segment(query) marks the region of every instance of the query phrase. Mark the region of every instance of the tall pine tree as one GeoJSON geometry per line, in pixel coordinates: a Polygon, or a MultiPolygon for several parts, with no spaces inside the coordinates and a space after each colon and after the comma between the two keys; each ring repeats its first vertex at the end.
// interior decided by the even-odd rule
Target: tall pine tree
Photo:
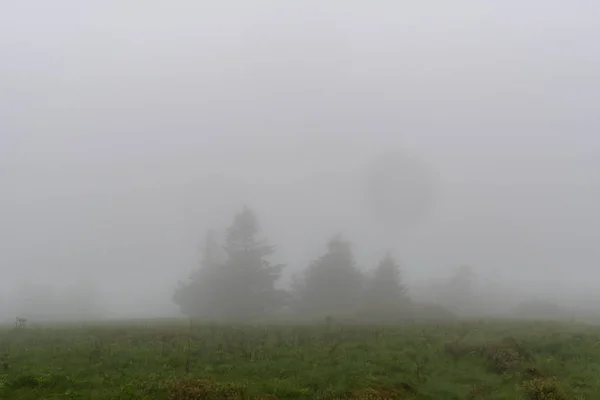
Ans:
{"type": "Polygon", "coordinates": [[[274,251],[274,247],[259,239],[259,226],[257,216],[247,206],[235,216],[232,224],[227,231],[224,249],[224,260],[220,261],[220,253],[211,245],[212,252],[206,252],[206,258],[203,267],[193,275],[187,285],[180,285],[175,294],[175,300],[186,315],[209,317],[214,320],[229,321],[247,321],[267,316],[281,305],[285,292],[276,289],[275,284],[282,272],[284,265],[272,265],[267,259],[274,251]]]}
{"type": "Polygon", "coordinates": [[[246,207],[235,216],[232,224],[227,232],[225,249],[228,260],[222,267],[224,279],[224,291],[229,294],[223,300],[222,314],[226,319],[237,320],[248,320],[266,316],[281,306],[285,292],[276,289],[275,284],[285,266],[281,264],[273,265],[266,259],[274,253],[274,247],[259,238],[259,225],[258,220],[254,212],[246,207]]]}
{"type": "Polygon", "coordinates": [[[389,252],[382,259],[373,272],[365,293],[365,306],[366,316],[375,319],[393,320],[401,317],[403,313],[407,313],[409,300],[406,287],[402,282],[400,268],[396,261],[389,252]]]}
{"type": "Polygon", "coordinates": [[[476,274],[470,266],[459,266],[445,284],[440,291],[440,297],[439,301],[443,303],[448,309],[460,315],[469,314],[472,310],[476,308],[473,301],[474,297],[474,291],[476,274]]]}
{"type": "Polygon", "coordinates": [[[193,271],[186,283],[180,283],[174,294],[173,299],[175,303],[179,306],[182,313],[192,317],[206,319],[216,319],[218,316],[218,309],[214,303],[216,296],[216,288],[215,284],[218,278],[219,267],[224,261],[224,256],[222,248],[217,239],[216,231],[209,231],[206,235],[204,244],[201,251],[202,257],[199,268],[193,271]]]}
{"type": "Polygon", "coordinates": [[[295,289],[296,306],[301,315],[316,317],[335,316],[348,316],[354,313],[360,306],[360,301],[362,293],[363,277],[356,264],[350,243],[338,235],[328,241],[327,252],[307,268],[302,282],[296,282],[295,289]]]}

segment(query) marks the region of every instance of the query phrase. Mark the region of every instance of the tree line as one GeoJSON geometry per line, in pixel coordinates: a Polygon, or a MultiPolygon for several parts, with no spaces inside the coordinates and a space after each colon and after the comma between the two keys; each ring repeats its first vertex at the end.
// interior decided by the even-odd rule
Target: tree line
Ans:
{"type": "MultiPolygon", "coordinates": [[[[195,318],[217,321],[249,321],[266,320],[278,316],[285,316],[296,319],[344,318],[371,321],[395,321],[413,317],[423,310],[423,305],[418,305],[411,301],[398,263],[391,253],[383,254],[379,264],[365,274],[357,265],[350,242],[341,235],[335,235],[327,242],[324,254],[310,263],[300,275],[296,275],[287,291],[276,286],[286,265],[270,263],[269,258],[276,249],[260,236],[259,222],[256,214],[246,207],[235,215],[224,237],[224,243],[220,243],[214,231],[208,231],[203,248],[200,267],[192,273],[185,282],[180,282],[174,293],[173,300],[185,315],[195,318]]],[[[448,318],[452,313],[436,310],[438,314],[448,318]]]]}

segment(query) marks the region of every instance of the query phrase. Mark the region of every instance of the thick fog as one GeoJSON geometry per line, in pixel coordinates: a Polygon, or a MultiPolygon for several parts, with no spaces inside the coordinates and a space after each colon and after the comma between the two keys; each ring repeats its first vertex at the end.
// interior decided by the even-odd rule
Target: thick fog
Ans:
{"type": "Polygon", "coordinates": [[[539,296],[580,305],[593,303],[600,280],[598,234],[600,227],[600,26],[596,23],[600,5],[593,1],[348,3],[344,2],[74,2],[6,1],[0,13],[0,279],[2,318],[12,318],[24,307],[16,298],[25,285],[61,291],[88,283],[83,293],[96,295],[106,316],[177,315],[179,309],[171,300],[175,285],[198,265],[198,250],[207,229],[225,229],[241,206],[250,205],[259,216],[264,236],[277,247],[275,258],[288,265],[283,283],[323,252],[328,237],[341,231],[353,244],[360,266],[369,269],[388,248],[398,257],[413,296],[463,263],[471,266],[496,302],[539,296]]]}

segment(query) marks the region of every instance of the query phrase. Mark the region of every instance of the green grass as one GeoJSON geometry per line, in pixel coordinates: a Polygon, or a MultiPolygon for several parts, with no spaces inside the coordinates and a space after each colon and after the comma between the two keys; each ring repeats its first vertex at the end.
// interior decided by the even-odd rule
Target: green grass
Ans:
{"type": "Polygon", "coordinates": [[[491,399],[600,399],[600,328],[561,324],[525,322],[466,322],[442,325],[378,326],[344,326],[338,325],[306,326],[279,325],[275,326],[192,326],[178,321],[142,322],[116,324],[35,326],[0,331],[0,399],[30,400],[51,399],[170,399],[174,400],[215,399],[491,399]]]}

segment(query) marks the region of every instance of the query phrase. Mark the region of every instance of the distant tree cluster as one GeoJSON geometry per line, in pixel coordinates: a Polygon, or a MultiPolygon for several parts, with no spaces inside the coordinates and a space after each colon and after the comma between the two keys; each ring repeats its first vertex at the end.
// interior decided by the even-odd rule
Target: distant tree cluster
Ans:
{"type": "MultiPolygon", "coordinates": [[[[383,254],[379,262],[366,272],[357,265],[351,243],[341,235],[335,235],[325,243],[323,254],[308,264],[300,274],[294,276],[288,290],[279,289],[276,285],[286,266],[268,261],[276,249],[261,237],[258,218],[252,210],[245,208],[235,215],[221,242],[215,231],[209,231],[204,242],[200,267],[176,288],[173,298],[183,314],[195,318],[216,321],[258,321],[282,317],[297,320],[324,320],[332,318],[340,320],[369,322],[434,321],[454,319],[458,316],[471,317],[486,314],[480,303],[487,294],[475,293],[476,273],[468,266],[459,266],[447,278],[436,277],[431,286],[413,290],[412,299],[403,280],[400,265],[390,252],[383,254]]],[[[554,319],[571,315],[550,301],[532,300],[519,303],[517,307],[506,312],[507,317],[554,319]]]]}
{"type": "Polygon", "coordinates": [[[256,214],[247,207],[235,216],[231,225],[226,232],[224,243],[219,243],[215,233],[211,231],[207,234],[200,267],[184,282],[180,282],[172,298],[184,314],[196,318],[218,321],[255,321],[287,313],[290,317],[311,319],[338,318],[356,318],[369,321],[392,321],[411,317],[413,308],[402,278],[399,264],[390,253],[384,254],[378,265],[366,274],[359,269],[354,257],[351,244],[340,235],[332,237],[326,245],[326,253],[309,264],[302,274],[295,276],[289,290],[278,289],[275,284],[281,275],[285,265],[271,263],[268,259],[274,252],[274,247],[260,237],[259,223],[256,214]]]}

